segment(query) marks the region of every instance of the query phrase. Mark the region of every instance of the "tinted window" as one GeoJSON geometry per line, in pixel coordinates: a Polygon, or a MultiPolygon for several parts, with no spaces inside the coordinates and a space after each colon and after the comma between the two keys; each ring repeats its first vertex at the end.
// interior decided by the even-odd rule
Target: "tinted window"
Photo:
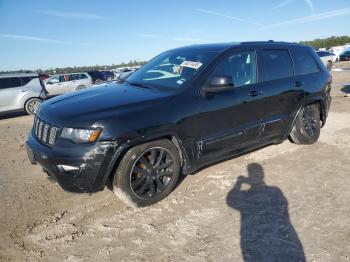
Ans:
{"type": "Polygon", "coordinates": [[[295,68],[295,74],[297,75],[301,75],[313,73],[320,71],[314,59],[311,54],[307,50],[303,49],[298,49],[296,50],[291,50],[294,62],[295,68]]]}
{"type": "Polygon", "coordinates": [[[21,81],[23,86],[27,84],[33,79],[36,77],[21,77],[21,81]]]}
{"type": "Polygon", "coordinates": [[[88,77],[84,74],[79,74],[79,79],[87,79],[88,77]]]}
{"type": "Polygon", "coordinates": [[[216,68],[212,74],[212,76],[231,76],[233,80],[234,86],[237,87],[256,83],[256,51],[249,51],[247,52],[243,52],[235,54],[234,55],[224,59],[216,68]]]}
{"type": "Polygon", "coordinates": [[[275,80],[289,77],[293,76],[293,65],[288,50],[263,50],[262,55],[262,64],[263,68],[264,80],[267,81],[275,80]]]}
{"type": "Polygon", "coordinates": [[[8,77],[4,78],[0,78],[0,89],[10,88],[14,87],[18,87],[21,86],[21,82],[20,78],[16,77],[8,77]]]}

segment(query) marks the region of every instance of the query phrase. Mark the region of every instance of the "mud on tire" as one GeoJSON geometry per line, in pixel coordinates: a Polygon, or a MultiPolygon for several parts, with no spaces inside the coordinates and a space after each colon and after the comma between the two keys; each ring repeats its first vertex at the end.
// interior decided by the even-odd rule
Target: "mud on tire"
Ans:
{"type": "Polygon", "coordinates": [[[290,140],[297,144],[312,144],[316,142],[319,138],[321,125],[319,104],[311,104],[302,108],[299,113],[296,119],[290,134],[290,140]]]}
{"type": "Polygon", "coordinates": [[[151,142],[136,146],[128,151],[121,160],[117,168],[113,181],[113,191],[121,200],[130,206],[137,207],[147,206],[155,203],[165,198],[174,188],[179,177],[181,163],[178,151],[176,147],[171,141],[165,139],[151,142]]]}

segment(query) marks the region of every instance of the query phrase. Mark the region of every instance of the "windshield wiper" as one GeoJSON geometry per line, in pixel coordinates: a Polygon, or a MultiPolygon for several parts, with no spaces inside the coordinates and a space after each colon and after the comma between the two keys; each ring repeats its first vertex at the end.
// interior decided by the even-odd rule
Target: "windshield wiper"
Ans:
{"type": "Polygon", "coordinates": [[[125,80],[124,82],[128,83],[129,85],[145,88],[155,90],[155,88],[151,86],[141,83],[135,82],[130,82],[125,80]]]}

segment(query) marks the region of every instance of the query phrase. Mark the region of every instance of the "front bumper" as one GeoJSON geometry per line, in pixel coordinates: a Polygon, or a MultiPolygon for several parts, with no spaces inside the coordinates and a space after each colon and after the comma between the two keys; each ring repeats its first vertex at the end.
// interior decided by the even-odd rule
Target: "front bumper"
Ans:
{"type": "Polygon", "coordinates": [[[68,191],[75,192],[95,192],[103,189],[110,172],[114,157],[117,151],[117,144],[114,142],[99,142],[92,144],[84,144],[78,145],[72,144],[69,148],[67,145],[63,146],[56,145],[53,149],[47,146],[38,141],[34,135],[30,132],[26,146],[29,160],[33,164],[39,163],[47,173],[54,176],[62,188],[68,191]],[[62,168],[67,166],[72,168],[62,168]]]}

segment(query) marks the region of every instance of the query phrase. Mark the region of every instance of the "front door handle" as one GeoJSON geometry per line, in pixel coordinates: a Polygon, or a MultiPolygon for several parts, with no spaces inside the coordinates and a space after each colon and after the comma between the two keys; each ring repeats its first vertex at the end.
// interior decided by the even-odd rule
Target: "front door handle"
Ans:
{"type": "Polygon", "coordinates": [[[254,90],[255,91],[251,91],[248,95],[253,97],[256,96],[263,94],[262,93],[262,91],[254,90]]]}
{"type": "Polygon", "coordinates": [[[300,87],[304,85],[304,82],[298,81],[295,83],[296,87],[300,87]]]}

